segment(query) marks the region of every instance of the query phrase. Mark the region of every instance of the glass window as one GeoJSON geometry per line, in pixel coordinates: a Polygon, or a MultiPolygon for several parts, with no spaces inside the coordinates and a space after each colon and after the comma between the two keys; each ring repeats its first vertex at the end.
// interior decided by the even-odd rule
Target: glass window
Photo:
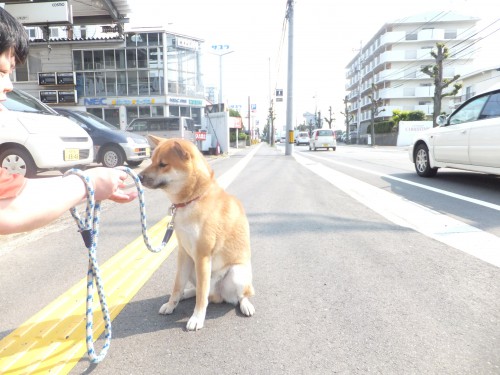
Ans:
{"type": "Polygon", "coordinates": [[[491,95],[490,98],[486,104],[479,118],[480,119],[484,119],[491,118],[500,117],[500,93],[496,93],[498,94],[491,95]]]}
{"type": "Polygon", "coordinates": [[[106,94],[105,76],[105,72],[96,72],[95,75],[96,96],[105,96],[106,94]]]}
{"type": "Polygon", "coordinates": [[[102,119],[103,118],[102,109],[100,108],[87,108],[87,112],[88,112],[102,119]]]}
{"type": "Polygon", "coordinates": [[[138,86],[137,71],[129,71],[127,72],[128,88],[128,95],[130,96],[134,95],[138,95],[138,86]]]}
{"type": "Polygon", "coordinates": [[[106,72],[106,95],[108,96],[112,96],[116,95],[117,91],[116,86],[116,72],[106,72]]]}
{"type": "MultiPolygon", "coordinates": [[[[194,123],[200,125],[201,123],[201,108],[192,108],[191,111],[191,116],[194,121],[194,123]]],[[[307,132],[306,135],[308,136],[307,132]]]]}
{"type": "Polygon", "coordinates": [[[155,70],[153,70],[149,71],[150,88],[150,92],[152,95],[159,94],[161,93],[161,89],[160,82],[159,72],[155,70]]]}
{"type": "Polygon", "coordinates": [[[151,109],[151,116],[154,117],[163,117],[164,115],[164,110],[163,106],[152,106],[151,109]]]}
{"type": "Polygon", "coordinates": [[[127,68],[129,69],[136,68],[137,66],[137,50],[135,49],[127,49],[126,52],[127,64],[127,68]]]}
{"type": "Polygon", "coordinates": [[[158,67],[158,48],[149,48],[148,53],[149,51],[149,60],[148,67],[150,68],[157,69],[158,67]]]}
{"type": "Polygon", "coordinates": [[[93,55],[92,51],[83,51],[83,65],[84,63],[83,69],[86,70],[93,70],[94,68],[94,64],[93,66],[94,61],[93,59],[93,55]]]}
{"type": "Polygon", "coordinates": [[[159,35],[158,33],[149,33],[148,36],[148,45],[151,46],[159,45],[160,44],[160,40],[159,35]]]}
{"type": "Polygon", "coordinates": [[[138,109],[136,106],[131,107],[127,106],[126,109],[127,120],[128,124],[134,119],[138,117],[137,113],[138,109]]]}
{"type": "Polygon", "coordinates": [[[105,50],[104,53],[104,59],[105,69],[115,69],[115,63],[114,50],[105,50]]]}
{"type": "Polygon", "coordinates": [[[488,95],[485,95],[473,100],[462,107],[455,113],[450,116],[449,123],[452,124],[457,124],[467,122],[474,121],[478,119],[482,109],[488,99],[488,95]]]}
{"type": "Polygon", "coordinates": [[[147,57],[148,53],[146,48],[138,48],[137,50],[137,54],[138,68],[147,68],[148,66],[147,61],[147,57]]]}
{"type": "Polygon", "coordinates": [[[88,73],[84,73],[85,87],[84,96],[91,97],[95,96],[95,77],[93,72],[86,72],[88,73]]]}
{"type": "Polygon", "coordinates": [[[180,110],[181,116],[188,117],[190,117],[190,108],[188,107],[180,107],[180,110]]]}
{"type": "Polygon", "coordinates": [[[139,87],[139,95],[149,95],[149,89],[150,85],[148,79],[148,71],[144,70],[140,70],[142,71],[138,71],[139,87]]]}
{"type": "Polygon", "coordinates": [[[116,68],[119,69],[124,69],[126,68],[125,61],[125,50],[121,49],[122,50],[115,50],[116,68]]]}
{"type": "Polygon", "coordinates": [[[83,70],[82,51],[80,50],[74,50],[73,53],[73,62],[74,70],[83,70]]]}
{"type": "Polygon", "coordinates": [[[139,109],[139,117],[151,117],[151,110],[149,106],[140,106],[139,109]]]}
{"type": "Polygon", "coordinates": [[[172,116],[180,116],[180,110],[179,106],[169,106],[169,115],[172,116]]]}
{"type": "Polygon", "coordinates": [[[102,50],[95,50],[93,51],[94,57],[94,67],[97,71],[98,70],[104,69],[104,51],[102,50]]]}
{"type": "Polygon", "coordinates": [[[119,109],[115,108],[105,108],[104,111],[104,116],[105,114],[104,120],[115,126],[119,127],[119,109]]]}
{"type": "Polygon", "coordinates": [[[78,72],[76,74],[76,86],[77,96],[78,98],[83,97],[85,96],[84,87],[85,87],[84,80],[84,73],[78,72]]]}
{"type": "Polygon", "coordinates": [[[126,72],[120,71],[118,72],[117,73],[117,94],[122,96],[126,96],[127,94],[127,77],[126,72]]]}

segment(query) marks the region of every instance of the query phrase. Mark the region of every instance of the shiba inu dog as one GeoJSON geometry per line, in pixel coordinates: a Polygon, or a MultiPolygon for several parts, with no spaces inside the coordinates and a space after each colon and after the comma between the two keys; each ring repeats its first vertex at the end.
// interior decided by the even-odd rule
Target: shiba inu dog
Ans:
{"type": "Polygon", "coordinates": [[[218,184],[211,168],[199,150],[189,141],[181,139],[173,139],[163,140],[157,137],[150,137],[157,145],[152,156],[151,164],[138,175],[144,186],[154,189],[162,189],[172,203],[174,225],[178,243],[177,270],[173,289],[168,302],[161,306],[159,314],[172,314],[180,300],[196,296],[196,302],[193,314],[186,325],[187,330],[198,330],[204,326],[207,306],[209,302],[238,304],[242,313],[247,316],[252,316],[256,310],[248,298],[254,294],[252,283],[251,254],[248,219],[239,200],[225,192],[218,184]],[[185,289],[189,280],[196,288],[185,289]]]}

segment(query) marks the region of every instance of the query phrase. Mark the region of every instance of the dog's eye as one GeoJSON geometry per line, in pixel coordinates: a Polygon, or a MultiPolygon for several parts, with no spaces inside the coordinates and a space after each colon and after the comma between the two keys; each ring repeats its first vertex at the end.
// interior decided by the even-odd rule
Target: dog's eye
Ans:
{"type": "Polygon", "coordinates": [[[168,164],[161,162],[159,164],[160,169],[161,168],[165,168],[168,164]]]}

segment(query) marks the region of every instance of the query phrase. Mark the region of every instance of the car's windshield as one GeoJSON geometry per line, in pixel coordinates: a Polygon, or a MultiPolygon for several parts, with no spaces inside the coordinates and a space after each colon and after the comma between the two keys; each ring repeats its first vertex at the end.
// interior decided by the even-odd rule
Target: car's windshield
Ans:
{"type": "Polygon", "coordinates": [[[8,109],[12,111],[25,112],[32,112],[37,113],[48,114],[52,115],[57,114],[54,110],[49,107],[41,102],[37,100],[33,97],[19,90],[14,90],[7,93],[7,98],[2,104],[8,109]]]}
{"type": "Polygon", "coordinates": [[[113,125],[94,115],[86,112],[78,112],[77,115],[79,117],[81,121],[86,122],[92,125],[97,128],[104,129],[119,130],[118,128],[113,125]]]}

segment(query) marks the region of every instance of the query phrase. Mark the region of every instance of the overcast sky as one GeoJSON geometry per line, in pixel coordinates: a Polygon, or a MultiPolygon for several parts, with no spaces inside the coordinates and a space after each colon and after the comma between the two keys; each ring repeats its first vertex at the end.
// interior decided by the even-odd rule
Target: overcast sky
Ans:
{"type": "MultiPolygon", "coordinates": [[[[294,126],[303,121],[302,114],[307,111],[312,112],[317,108],[326,114],[330,105],[334,110],[338,128],[342,126],[343,118],[339,111],[343,110],[343,99],[345,95],[345,67],[354,57],[362,42],[367,43],[385,23],[431,11],[449,11],[483,19],[479,28],[498,21],[483,32],[482,36],[491,35],[485,38],[480,54],[482,60],[489,59],[489,63],[500,62],[498,47],[500,43],[500,15],[494,1],[488,0],[421,0],[413,2],[394,0],[375,1],[361,0],[356,1],[296,0],[294,23],[294,77],[293,82],[294,126]],[[487,54],[484,43],[494,47],[487,54]]],[[[210,53],[212,45],[229,45],[233,53],[223,57],[223,93],[231,105],[241,105],[243,113],[247,111],[248,95],[257,107],[262,128],[267,117],[270,87],[284,89],[286,102],[286,84],[288,29],[283,30],[287,0],[176,0],[129,0],[133,7],[133,12],[130,16],[132,23],[139,25],[168,24],[167,29],[203,39],[205,43],[204,66],[204,86],[219,86],[219,58],[210,53]]],[[[285,113],[283,104],[279,122],[285,123],[285,113]]]]}

